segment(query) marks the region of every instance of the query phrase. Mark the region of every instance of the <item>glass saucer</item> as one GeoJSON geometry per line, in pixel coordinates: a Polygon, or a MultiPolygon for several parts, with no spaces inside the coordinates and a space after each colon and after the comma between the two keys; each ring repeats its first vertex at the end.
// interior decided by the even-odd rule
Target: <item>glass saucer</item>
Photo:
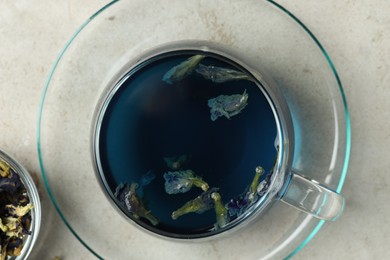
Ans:
{"type": "Polygon", "coordinates": [[[276,203],[251,226],[223,239],[190,243],[165,240],[147,233],[131,224],[114,209],[103,192],[94,172],[91,143],[94,114],[102,96],[107,90],[108,85],[130,60],[142,53],[163,44],[181,40],[201,40],[215,42],[245,53],[254,62],[260,63],[277,84],[284,96],[292,113],[296,141],[293,166],[294,170],[339,192],[342,188],[346,175],[350,149],[350,125],[347,107],[340,80],[330,58],[320,43],[304,24],[287,10],[273,1],[231,0],[202,1],[197,0],[181,1],[134,0],[130,1],[113,1],[91,16],[75,33],[63,49],[53,67],[44,90],[40,109],[38,129],[38,154],[43,178],[50,197],[63,221],[80,242],[98,258],[121,259],[128,257],[136,259],[234,259],[285,258],[293,255],[305,246],[325,223],[282,203],[276,203]]]}

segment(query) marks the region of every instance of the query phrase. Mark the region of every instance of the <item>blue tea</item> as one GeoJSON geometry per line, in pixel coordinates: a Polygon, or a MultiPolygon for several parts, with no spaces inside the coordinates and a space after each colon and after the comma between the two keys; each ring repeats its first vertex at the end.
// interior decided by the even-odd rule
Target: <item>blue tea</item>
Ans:
{"type": "Polygon", "coordinates": [[[100,123],[97,130],[96,151],[98,159],[100,177],[108,194],[120,210],[140,225],[159,234],[174,237],[199,237],[211,232],[222,230],[243,214],[257,202],[266,191],[277,155],[275,144],[277,129],[274,113],[260,85],[253,76],[237,64],[226,58],[212,53],[196,51],[175,51],[156,56],[139,64],[127,73],[112,90],[100,112],[100,123]]]}

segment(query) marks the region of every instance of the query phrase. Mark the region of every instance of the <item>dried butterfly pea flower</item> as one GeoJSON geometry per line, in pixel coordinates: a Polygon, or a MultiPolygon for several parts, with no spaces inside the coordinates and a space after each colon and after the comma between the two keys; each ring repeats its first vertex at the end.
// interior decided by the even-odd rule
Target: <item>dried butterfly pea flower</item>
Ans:
{"type": "Polygon", "coordinates": [[[28,205],[22,206],[6,205],[6,209],[8,210],[9,214],[20,217],[26,216],[25,215],[34,207],[30,204],[26,204],[28,205]]]}
{"type": "Polygon", "coordinates": [[[263,167],[259,166],[255,168],[255,175],[253,179],[248,193],[248,197],[251,202],[254,202],[257,198],[257,191],[259,184],[260,178],[264,173],[265,172],[263,167]]]}
{"type": "Polygon", "coordinates": [[[2,220],[0,217],[0,230],[4,233],[8,231],[8,227],[2,223],[4,222],[2,220]]]}
{"type": "Polygon", "coordinates": [[[203,55],[195,55],[175,66],[165,73],[162,80],[167,83],[169,84],[173,84],[174,83],[182,80],[188,76],[193,72],[200,62],[201,60],[205,58],[205,56],[203,55]]]}
{"type": "Polygon", "coordinates": [[[16,256],[20,255],[23,245],[23,239],[15,237],[15,238],[10,239],[7,246],[7,254],[10,256],[16,256]]]}
{"type": "Polygon", "coordinates": [[[251,183],[249,187],[240,195],[236,197],[231,199],[225,206],[228,210],[230,217],[235,217],[239,216],[243,213],[252,205],[257,201],[258,197],[262,197],[264,194],[264,189],[267,188],[266,185],[268,183],[268,179],[261,182],[260,183],[260,179],[263,175],[265,171],[263,167],[259,166],[255,168],[255,174],[251,183]]]}
{"type": "Polygon", "coordinates": [[[6,196],[19,196],[20,194],[21,193],[17,190],[24,186],[23,185],[19,177],[12,169],[8,169],[8,172],[0,177],[0,192],[4,191],[7,192],[6,196]]]}
{"type": "Polygon", "coordinates": [[[138,183],[132,183],[130,186],[130,190],[129,192],[125,194],[125,205],[127,209],[136,219],[140,218],[144,218],[148,220],[152,225],[157,225],[159,221],[158,220],[149,210],[147,210],[141,199],[137,196],[136,191],[137,186],[138,188],[138,183]]]}
{"type": "Polygon", "coordinates": [[[201,188],[203,191],[207,191],[209,189],[209,185],[199,177],[195,175],[195,173],[191,170],[186,170],[182,171],[168,172],[164,174],[165,184],[165,191],[169,194],[173,194],[184,193],[188,191],[194,186],[201,188]]]}
{"type": "Polygon", "coordinates": [[[146,219],[153,225],[157,225],[159,221],[151,212],[151,211],[146,208],[144,201],[144,196],[143,187],[147,185],[156,178],[152,171],[150,171],[143,175],[139,181],[139,183],[133,182],[129,184],[120,183],[116,188],[114,195],[122,205],[126,207],[127,211],[136,219],[142,218],[146,219]]]}
{"type": "Polygon", "coordinates": [[[10,168],[5,162],[0,160],[0,176],[3,177],[8,177],[8,176],[10,172],[10,168]]]}
{"type": "Polygon", "coordinates": [[[218,191],[220,189],[216,188],[212,188],[207,191],[204,192],[200,195],[194,199],[185,203],[182,207],[177,210],[173,212],[171,216],[174,220],[183,215],[190,213],[196,213],[200,214],[214,207],[214,200],[212,199],[212,195],[213,193],[218,191]]]}
{"type": "Polygon", "coordinates": [[[199,64],[198,68],[194,71],[202,76],[207,80],[211,80],[214,83],[222,83],[235,80],[246,80],[253,81],[253,79],[247,74],[243,72],[228,68],[219,67],[215,66],[206,66],[202,64],[199,64]]]}
{"type": "Polygon", "coordinates": [[[211,197],[214,201],[214,206],[216,215],[216,219],[217,221],[215,225],[215,227],[216,229],[224,227],[229,221],[228,209],[225,206],[222,201],[221,196],[218,192],[215,192],[211,194],[211,197]]]}
{"type": "Polygon", "coordinates": [[[240,114],[243,109],[247,106],[249,97],[245,89],[244,94],[225,95],[221,95],[214,98],[208,100],[208,105],[210,108],[211,120],[216,121],[220,117],[225,117],[229,119],[234,116],[240,114]]]}
{"type": "Polygon", "coordinates": [[[10,256],[11,257],[20,255],[24,241],[24,236],[30,234],[31,218],[30,210],[34,207],[29,201],[26,189],[20,179],[19,175],[4,161],[0,160],[0,260],[6,259],[10,256]]]}

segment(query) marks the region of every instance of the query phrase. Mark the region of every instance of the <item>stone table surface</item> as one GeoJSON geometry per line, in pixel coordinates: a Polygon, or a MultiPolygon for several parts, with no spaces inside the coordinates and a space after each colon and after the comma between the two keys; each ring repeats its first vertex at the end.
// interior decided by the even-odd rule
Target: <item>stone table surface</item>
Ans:
{"type": "MultiPolygon", "coordinates": [[[[337,221],[326,225],[305,248],[293,258],[298,259],[386,259],[390,257],[390,205],[388,201],[390,189],[390,41],[390,2],[386,0],[309,1],[301,0],[291,1],[277,0],[305,23],[321,41],[334,61],[343,82],[352,120],[352,150],[349,170],[342,193],[347,199],[344,215],[337,221]]],[[[43,88],[50,69],[63,45],[77,28],[84,21],[95,11],[110,1],[104,0],[83,1],[69,0],[62,1],[36,0],[1,0],[0,8],[0,147],[16,157],[33,175],[38,185],[42,199],[44,214],[44,220],[38,244],[29,259],[52,259],[56,256],[60,256],[64,259],[95,259],[92,255],[76,240],[60,219],[49,199],[41,178],[37,155],[36,137],[38,109],[43,88]]]]}

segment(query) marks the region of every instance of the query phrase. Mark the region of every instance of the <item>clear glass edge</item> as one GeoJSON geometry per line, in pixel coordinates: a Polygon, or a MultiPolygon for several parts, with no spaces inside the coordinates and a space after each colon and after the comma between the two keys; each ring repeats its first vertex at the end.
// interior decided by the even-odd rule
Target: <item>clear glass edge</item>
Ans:
{"type": "MultiPolygon", "coordinates": [[[[336,189],[336,193],[341,193],[342,188],[344,184],[347,173],[350,156],[351,146],[351,126],[349,112],[345,95],[341,81],[335,66],[332,60],[321,43],[305,24],[289,11],[281,5],[272,0],[265,0],[272,4],[284,12],[289,16],[302,27],[304,31],[308,33],[309,35],[317,45],[323,54],[329,65],[335,77],[338,84],[344,106],[345,119],[346,125],[346,147],[344,163],[341,176],[340,181],[336,189]]],[[[320,220],[318,224],[304,241],[293,251],[284,259],[289,259],[295,255],[307,245],[314,237],[319,231],[325,223],[327,221],[320,220]]]]}
{"type": "MultiPolygon", "coordinates": [[[[114,4],[121,0],[114,0],[101,8],[90,17],[78,28],[65,45],[60,52],[49,74],[43,90],[39,107],[37,134],[37,145],[39,164],[46,189],[53,204],[60,217],[70,231],[79,241],[79,242],[95,256],[99,259],[105,259],[100,256],[90,247],[83,240],[72,227],[65,217],[60,209],[51,189],[44,167],[41,150],[41,129],[42,113],[45,99],[51,80],[56,69],[63,56],[69,47],[79,34],[94,18],[114,4]]],[[[341,176],[336,192],[340,193],[344,184],[347,173],[350,156],[351,146],[351,126],[349,112],[345,95],[340,78],[332,60],[320,42],[309,29],[309,28],[302,23],[297,17],[281,5],[272,0],[265,0],[276,7],[292,18],[296,22],[300,25],[305,32],[307,32],[320,49],[329,64],[338,84],[344,106],[346,126],[346,145],[345,158],[341,176]]],[[[325,223],[325,220],[320,220],[318,224],[304,241],[284,259],[289,259],[295,255],[309,243],[319,231],[325,223]]]]}
{"type": "Polygon", "coordinates": [[[42,93],[39,109],[38,119],[37,134],[37,145],[39,164],[45,187],[52,202],[54,206],[60,217],[72,234],[78,239],[81,244],[95,256],[99,259],[104,259],[95,252],[92,248],[88,246],[72,227],[63,214],[54,196],[52,191],[44,168],[41,149],[41,129],[42,113],[45,99],[51,80],[56,69],[63,56],[69,47],[81,31],[96,17],[102,12],[120,0],[113,0],[113,1],[104,6],[96,12],[83,23],[74,33],[62,49],[59,54],[51,70],[50,71],[42,93]]]}

